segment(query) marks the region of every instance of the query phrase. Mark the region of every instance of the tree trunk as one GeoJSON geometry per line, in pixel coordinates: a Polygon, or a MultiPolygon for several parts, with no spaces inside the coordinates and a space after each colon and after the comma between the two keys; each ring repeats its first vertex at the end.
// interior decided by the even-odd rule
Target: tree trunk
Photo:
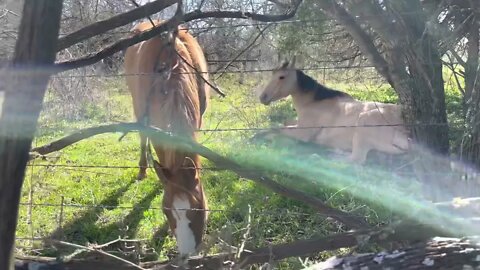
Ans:
{"type": "Polygon", "coordinates": [[[411,132],[416,141],[435,153],[448,154],[449,150],[448,130],[446,110],[444,85],[441,56],[438,50],[438,42],[427,32],[427,14],[423,13],[420,1],[389,1],[388,6],[393,13],[397,13],[398,23],[398,30],[405,37],[397,44],[401,60],[393,60],[404,65],[397,65],[399,75],[393,83],[395,89],[399,95],[400,101],[404,107],[404,116],[406,123],[412,125],[411,132]]]}
{"type": "Polygon", "coordinates": [[[465,91],[464,102],[466,109],[465,121],[466,125],[465,127],[466,131],[462,142],[461,151],[461,158],[480,169],[480,111],[478,107],[480,103],[480,89],[478,89],[480,85],[480,69],[479,60],[480,38],[478,23],[480,23],[480,19],[475,15],[472,20],[468,35],[467,51],[468,55],[465,70],[465,91]]]}
{"type": "Polygon", "coordinates": [[[448,131],[445,100],[444,85],[442,74],[442,64],[439,56],[435,54],[430,46],[430,53],[426,54],[429,49],[418,52],[406,53],[407,63],[402,66],[410,71],[402,76],[392,76],[393,85],[396,91],[399,95],[400,102],[403,106],[403,114],[406,124],[410,125],[411,135],[418,143],[435,152],[441,154],[448,154],[449,150],[448,131]]]}
{"type": "Polygon", "coordinates": [[[475,82],[472,91],[471,95],[467,102],[467,110],[465,122],[466,122],[466,131],[462,142],[461,155],[463,160],[467,161],[478,168],[480,168],[480,110],[479,106],[480,102],[480,65],[478,65],[476,71],[475,82]]]}
{"type": "Polygon", "coordinates": [[[63,0],[26,0],[24,5],[18,40],[17,41],[13,63],[7,72],[8,83],[6,90],[0,122],[0,252],[0,269],[9,269],[13,248],[21,190],[30,148],[36,128],[38,117],[41,110],[45,91],[52,70],[50,69],[55,59],[57,41],[63,0]]]}
{"type": "Polygon", "coordinates": [[[467,104],[474,90],[474,86],[476,78],[477,72],[477,68],[479,64],[479,52],[480,40],[478,23],[480,23],[479,19],[475,13],[473,13],[472,19],[467,22],[469,25],[467,44],[467,59],[465,69],[465,90],[464,103],[467,104]]]}

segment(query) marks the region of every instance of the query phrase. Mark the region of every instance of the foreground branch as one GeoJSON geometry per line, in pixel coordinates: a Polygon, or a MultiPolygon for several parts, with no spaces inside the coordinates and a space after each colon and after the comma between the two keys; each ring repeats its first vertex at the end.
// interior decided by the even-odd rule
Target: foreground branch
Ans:
{"type": "Polygon", "coordinates": [[[178,21],[176,18],[172,18],[164,23],[148,31],[143,32],[135,36],[121,39],[117,42],[112,45],[105,48],[98,52],[89,55],[85,57],[74,60],[62,62],[58,63],[54,65],[54,72],[61,72],[82,67],[94,64],[105,58],[110,56],[140,42],[150,39],[160,34],[169,30],[173,29],[178,26],[178,21]]]}
{"type": "Polygon", "coordinates": [[[271,179],[252,170],[247,170],[243,167],[232,160],[224,157],[199,144],[187,139],[170,135],[156,128],[143,126],[136,123],[123,123],[121,124],[113,124],[84,129],[44,146],[32,149],[33,152],[43,155],[60,150],[74,143],[87,138],[104,133],[119,132],[125,133],[133,131],[140,131],[149,137],[155,144],[172,146],[188,152],[197,153],[215,163],[226,170],[232,170],[242,177],[252,180],[268,188],[277,193],[296,200],[302,201],[318,211],[322,214],[333,218],[343,223],[351,228],[364,228],[368,226],[363,219],[329,206],[322,201],[312,196],[297,190],[291,189],[280,184],[271,179]]]}

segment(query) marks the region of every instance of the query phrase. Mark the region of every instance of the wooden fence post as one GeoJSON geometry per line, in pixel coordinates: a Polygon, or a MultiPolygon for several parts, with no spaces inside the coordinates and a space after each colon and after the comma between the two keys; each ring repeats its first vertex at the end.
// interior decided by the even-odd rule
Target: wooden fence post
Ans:
{"type": "Polygon", "coordinates": [[[0,121],[0,251],[0,269],[9,269],[11,265],[20,196],[31,144],[35,132],[39,114],[43,103],[43,99],[55,57],[63,0],[25,0],[18,38],[15,49],[13,63],[7,71],[6,89],[0,121]]]}

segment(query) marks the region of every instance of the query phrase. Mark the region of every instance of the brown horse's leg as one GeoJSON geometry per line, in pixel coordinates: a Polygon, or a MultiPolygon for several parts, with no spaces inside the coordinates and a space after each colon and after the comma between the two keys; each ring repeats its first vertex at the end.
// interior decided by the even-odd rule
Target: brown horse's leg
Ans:
{"type": "Polygon", "coordinates": [[[141,133],[140,134],[140,151],[139,172],[137,176],[137,180],[141,180],[145,178],[146,178],[147,162],[147,137],[141,133]]]}

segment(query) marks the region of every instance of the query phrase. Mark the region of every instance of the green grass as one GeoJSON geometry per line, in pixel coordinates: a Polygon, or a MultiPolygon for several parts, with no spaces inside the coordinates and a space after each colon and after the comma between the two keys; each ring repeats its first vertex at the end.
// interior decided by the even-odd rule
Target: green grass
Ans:
{"type": "MultiPolygon", "coordinates": [[[[106,134],[82,141],[55,154],[53,160],[45,161],[37,160],[30,163],[22,192],[22,202],[28,204],[31,196],[33,204],[43,204],[49,206],[33,206],[30,215],[28,205],[21,205],[17,237],[53,237],[80,244],[108,242],[119,237],[145,240],[139,246],[140,253],[150,259],[164,259],[175,250],[175,240],[167,233],[165,219],[160,209],[162,193],[162,188],[153,172],[149,170],[147,179],[139,182],[135,181],[137,168],[105,168],[101,166],[116,166],[135,167],[138,162],[139,143],[137,134],[129,134],[119,142],[120,134],[106,134]],[[99,205],[112,207],[72,207],[75,205],[99,205]],[[63,197],[63,203],[72,206],[59,207],[63,197]],[[64,167],[69,165],[86,167],[64,167]]],[[[265,246],[269,243],[280,243],[343,231],[343,227],[329,221],[302,203],[277,195],[249,180],[240,178],[230,171],[204,170],[202,175],[210,210],[206,243],[210,248],[210,253],[222,250],[217,237],[232,245],[238,246],[241,242],[247,225],[249,207],[251,208],[252,230],[245,248],[265,246]]],[[[309,146],[299,150],[309,154],[299,156],[286,147],[276,149],[250,143],[254,131],[226,132],[203,132],[199,138],[199,142],[221,154],[229,156],[254,168],[261,164],[272,170],[270,174],[275,180],[308,193],[326,201],[333,206],[365,216],[374,224],[380,221],[387,221],[391,215],[390,207],[381,203],[375,205],[353,197],[362,181],[362,176],[348,184],[331,185],[327,188],[328,177],[317,180],[313,178],[297,179],[287,178],[277,171],[289,166],[278,167],[284,161],[292,160],[292,170],[298,170],[295,161],[321,168],[326,164],[324,158],[313,155],[309,146]]],[[[204,118],[204,129],[264,127],[281,124],[295,115],[288,99],[268,107],[259,104],[252,90],[258,85],[252,80],[240,86],[234,76],[226,76],[219,83],[227,94],[227,98],[219,98],[213,92],[210,107],[204,118]]],[[[133,120],[129,96],[122,81],[110,81],[105,84],[108,88],[108,100],[85,106],[84,118],[78,121],[65,120],[46,110],[42,116],[34,145],[42,145],[78,129],[116,121],[133,120]]],[[[396,97],[389,87],[354,88],[346,85],[335,85],[362,100],[375,100],[385,102],[396,102],[396,97]]],[[[336,176],[330,176],[333,182],[338,177],[354,173],[350,167],[341,164],[332,168],[325,168],[326,172],[343,172],[336,176]]],[[[72,251],[43,248],[41,241],[35,241],[33,246],[40,249],[42,255],[61,255],[72,251]]],[[[302,266],[297,259],[288,259],[278,265],[279,269],[297,269],[302,266]]],[[[28,240],[18,240],[19,252],[30,253],[30,249],[21,247],[33,245],[28,240]]],[[[203,167],[215,167],[213,163],[203,160],[203,167]]],[[[319,254],[311,258],[318,259],[329,254],[319,254]]],[[[416,186],[408,186],[404,188],[415,190],[416,186]]],[[[46,100],[56,98],[48,95],[46,100]]]]}

